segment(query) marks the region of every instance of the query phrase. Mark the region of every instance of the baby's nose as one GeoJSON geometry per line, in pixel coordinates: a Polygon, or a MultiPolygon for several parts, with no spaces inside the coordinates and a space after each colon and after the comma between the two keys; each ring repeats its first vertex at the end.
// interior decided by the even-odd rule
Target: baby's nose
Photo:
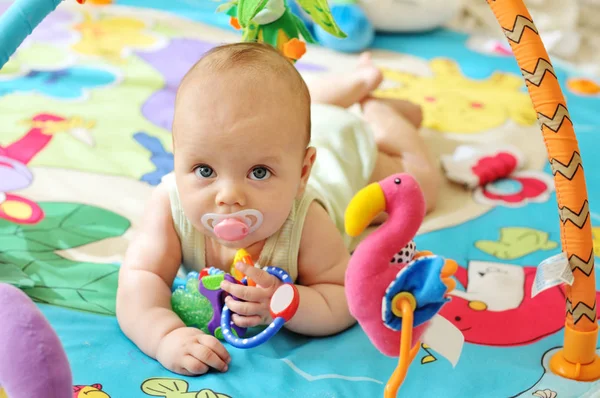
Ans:
{"type": "Polygon", "coordinates": [[[216,204],[219,206],[245,206],[245,199],[243,191],[240,187],[234,184],[229,184],[221,189],[216,197],[216,204]]]}

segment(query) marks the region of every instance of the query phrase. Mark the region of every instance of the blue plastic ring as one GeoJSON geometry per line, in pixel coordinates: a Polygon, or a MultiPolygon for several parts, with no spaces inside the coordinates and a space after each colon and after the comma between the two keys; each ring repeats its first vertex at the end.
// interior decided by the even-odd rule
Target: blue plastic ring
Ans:
{"type": "MultiPolygon", "coordinates": [[[[224,304],[221,317],[221,329],[225,340],[234,347],[243,349],[254,348],[266,342],[278,332],[285,325],[285,319],[282,317],[275,318],[268,327],[256,335],[248,338],[239,338],[232,333],[231,326],[231,310],[224,304]]],[[[265,271],[281,280],[285,284],[291,284],[292,282],[290,275],[280,268],[276,267],[266,267],[265,271]]]]}

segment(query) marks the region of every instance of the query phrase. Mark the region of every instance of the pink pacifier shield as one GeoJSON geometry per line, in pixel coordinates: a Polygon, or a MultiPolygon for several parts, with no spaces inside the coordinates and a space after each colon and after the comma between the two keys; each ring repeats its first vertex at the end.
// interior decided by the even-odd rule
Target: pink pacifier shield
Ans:
{"type": "Polygon", "coordinates": [[[244,238],[248,235],[249,229],[248,225],[241,221],[237,219],[233,218],[229,218],[220,222],[214,226],[214,232],[217,237],[224,240],[229,241],[235,241],[240,240],[244,238]]]}

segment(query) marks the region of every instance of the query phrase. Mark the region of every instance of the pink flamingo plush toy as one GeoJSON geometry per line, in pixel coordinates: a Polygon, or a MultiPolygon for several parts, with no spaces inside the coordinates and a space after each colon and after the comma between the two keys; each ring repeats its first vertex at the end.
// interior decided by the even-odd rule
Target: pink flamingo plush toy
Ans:
{"type": "Polygon", "coordinates": [[[417,234],[426,213],[424,196],[416,180],[408,174],[395,174],[379,182],[370,184],[357,193],[348,206],[345,217],[346,231],[350,236],[359,236],[379,213],[384,212],[388,214],[387,220],[360,243],[352,255],[346,274],[346,292],[350,310],[377,349],[387,356],[399,356],[399,365],[385,388],[385,398],[394,397],[406,374],[409,365],[420,347],[419,340],[428,325],[428,321],[436,314],[447,300],[446,295],[456,286],[452,276],[457,270],[456,262],[433,255],[429,252],[416,252],[416,246],[412,239],[417,234]]]}

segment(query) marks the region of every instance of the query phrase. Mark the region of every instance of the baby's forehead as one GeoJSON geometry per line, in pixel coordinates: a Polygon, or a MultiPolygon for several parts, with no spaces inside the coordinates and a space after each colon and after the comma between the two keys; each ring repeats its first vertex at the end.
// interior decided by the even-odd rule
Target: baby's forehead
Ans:
{"type": "Polygon", "coordinates": [[[301,85],[291,73],[269,67],[257,68],[253,65],[233,65],[228,69],[216,69],[208,67],[200,67],[192,72],[182,83],[179,90],[181,99],[193,100],[195,96],[234,98],[241,95],[268,96],[272,98],[279,98],[288,101],[298,100],[305,101],[309,98],[302,94],[301,85]]]}
{"type": "Polygon", "coordinates": [[[296,128],[283,128],[285,124],[293,123],[302,129],[301,136],[310,137],[310,96],[306,84],[294,65],[271,48],[251,43],[238,43],[233,45],[222,47],[210,52],[191,68],[182,81],[177,94],[173,134],[179,134],[182,126],[187,130],[201,124],[223,125],[225,131],[229,125],[238,121],[242,124],[250,119],[257,119],[264,122],[264,131],[252,125],[247,133],[265,136],[266,133],[277,131],[281,134],[291,131],[298,135],[296,128]]]}
{"type": "Polygon", "coordinates": [[[181,85],[184,89],[188,83],[206,80],[213,81],[227,77],[230,81],[259,83],[259,87],[270,88],[276,86],[283,91],[291,91],[309,97],[308,90],[302,77],[294,65],[277,50],[267,44],[240,42],[216,47],[205,53],[197,63],[191,67],[182,80],[181,85]],[[267,85],[264,83],[272,83],[267,85]]]}
{"type": "Polygon", "coordinates": [[[265,74],[261,72],[257,73],[240,68],[240,70],[212,71],[191,79],[186,83],[188,87],[183,88],[178,99],[179,108],[187,110],[196,117],[213,119],[223,112],[227,111],[226,118],[245,118],[253,115],[266,121],[280,118],[287,114],[293,119],[299,116],[310,116],[310,103],[295,86],[289,83],[285,76],[265,74]]]}

